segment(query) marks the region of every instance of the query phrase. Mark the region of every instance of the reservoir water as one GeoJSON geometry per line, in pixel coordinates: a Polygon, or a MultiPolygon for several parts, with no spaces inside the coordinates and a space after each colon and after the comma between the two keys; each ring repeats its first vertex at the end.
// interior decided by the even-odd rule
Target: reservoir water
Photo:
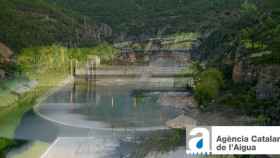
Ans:
{"type": "MultiPolygon", "coordinates": [[[[141,150],[146,143],[145,138],[164,135],[171,131],[165,126],[165,122],[176,117],[180,114],[180,111],[168,106],[162,106],[159,97],[164,91],[154,84],[147,84],[141,83],[137,80],[114,79],[112,80],[104,80],[95,82],[91,81],[87,82],[76,82],[66,85],[46,98],[45,100],[30,110],[20,117],[17,123],[10,120],[4,120],[1,125],[1,129],[7,129],[11,126],[15,126],[14,133],[8,132],[0,131],[1,137],[11,138],[15,140],[21,140],[23,144],[9,152],[7,157],[16,158],[23,158],[40,157],[53,144],[53,153],[45,154],[45,158],[52,158],[57,157],[64,158],[79,157],[104,158],[135,157],[156,157],[157,151],[141,150]]],[[[176,155],[184,153],[184,146],[180,146],[175,152],[171,150],[160,156],[173,157],[176,155]]]]}

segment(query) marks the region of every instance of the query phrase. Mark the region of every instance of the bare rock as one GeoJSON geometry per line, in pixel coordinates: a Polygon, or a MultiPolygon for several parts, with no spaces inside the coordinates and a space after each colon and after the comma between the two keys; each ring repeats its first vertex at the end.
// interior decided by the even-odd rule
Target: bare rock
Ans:
{"type": "Polygon", "coordinates": [[[13,93],[19,96],[29,91],[30,91],[38,85],[38,82],[34,80],[27,82],[19,84],[19,86],[18,84],[14,90],[12,90],[12,94],[13,93]]]}
{"type": "Polygon", "coordinates": [[[174,93],[168,93],[160,95],[159,101],[162,106],[169,106],[182,109],[189,108],[197,108],[197,103],[193,97],[193,96],[188,93],[176,92],[174,93]]]}
{"type": "Polygon", "coordinates": [[[1,69],[0,70],[0,80],[5,78],[5,71],[1,69]]]}
{"type": "Polygon", "coordinates": [[[10,48],[9,48],[4,44],[0,42],[0,63],[9,63],[12,55],[13,55],[13,53],[10,48]]]}
{"type": "Polygon", "coordinates": [[[258,77],[258,82],[256,88],[256,93],[257,99],[264,99],[277,98],[280,92],[279,83],[280,83],[280,79],[279,75],[280,71],[280,66],[278,65],[267,65],[269,66],[264,66],[260,69],[258,77]]]}
{"type": "Polygon", "coordinates": [[[197,121],[191,117],[183,115],[181,115],[176,118],[172,120],[167,121],[166,123],[167,127],[171,128],[180,129],[184,129],[190,127],[196,126],[197,125],[197,121]]]}
{"type": "Polygon", "coordinates": [[[84,41],[91,40],[95,40],[100,41],[105,38],[110,37],[111,37],[113,32],[112,28],[108,25],[103,23],[94,25],[89,24],[85,23],[80,27],[80,28],[76,30],[77,34],[77,35],[81,41],[86,40],[84,41]]]}
{"type": "Polygon", "coordinates": [[[280,82],[280,78],[278,74],[280,73],[280,67],[278,64],[260,65],[255,65],[248,63],[244,61],[239,61],[234,65],[232,79],[236,82],[243,82],[248,83],[246,82],[252,83],[257,82],[256,91],[256,95],[257,99],[266,99],[277,98],[280,92],[279,84],[280,82]]]}
{"type": "Polygon", "coordinates": [[[233,81],[238,82],[251,82],[251,83],[257,80],[257,78],[260,67],[258,66],[253,65],[244,61],[239,61],[234,65],[232,77],[233,81]]]}
{"type": "Polygon", "coordinates": [[[240,62],[234,65],[232,77],[233,81],[238,82],[242,80],[242,62],[240,62]]]}
{"type": "Polygon", "coordinates": [[[98,31],[97,32],[103,37],[108,37],[112,36],[113,32],[112,28],[108,25],[104,23],[100,23],[102,24],[99,24],[98,31]]]}
{"type": "Polygon", "coordinates": [[[199,123],[199,125],[208,126],[234,126],[247,125],[251,125],[255,123],[257,121],[253,118],[244,116],[237,113],[231,112],[200,112],[198,116],[197,114],[197,120],[199,123]]]}

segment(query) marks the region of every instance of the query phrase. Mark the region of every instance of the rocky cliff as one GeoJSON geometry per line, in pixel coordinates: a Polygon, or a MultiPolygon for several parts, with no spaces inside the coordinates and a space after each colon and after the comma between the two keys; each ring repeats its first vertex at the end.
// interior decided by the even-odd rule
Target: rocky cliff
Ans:
{"type": "Polygon", "coordinates": [[[279,96],[280,92],[280,75],[279,77],[280,69],[280,65],[275,64],[273,65],[254,65],[244,61],[239,61],[234,65],[232,79],[236,82],[246,83],[251,84],[255,84],[256,95],[257,99],[266,99],[275,98],[279,96]]]}

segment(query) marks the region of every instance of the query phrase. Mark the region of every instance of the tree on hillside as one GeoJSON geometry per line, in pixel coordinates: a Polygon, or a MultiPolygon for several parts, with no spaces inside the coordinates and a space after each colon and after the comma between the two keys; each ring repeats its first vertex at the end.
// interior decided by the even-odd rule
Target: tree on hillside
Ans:
{"type": "Polygon", "coordinates": [[[200,107],[203,108],[205,107],[217,97],[218,97],[220,90],[224,85],[223,75],[219,70],[212,68],[211,68],[199,73],[195,80],[195,86],[194,91],[195,89],[195,97],[199,103],[200,107]]]}

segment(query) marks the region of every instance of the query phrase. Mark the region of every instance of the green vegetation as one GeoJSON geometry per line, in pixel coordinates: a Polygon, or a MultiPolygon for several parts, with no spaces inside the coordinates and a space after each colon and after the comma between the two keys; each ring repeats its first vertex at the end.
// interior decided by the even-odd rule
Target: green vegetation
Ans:
{"type": "MultiPolygon", "coordinates": [[[[74,0],[0,0],[1,5],[0,16],[0,40],[16,52],[17,63],[0,64],[0,69],[10,74],[23,74],[25,80],[38,80],[38,86],[29,92],[18,96],[12,93],[10,89],[12,83],[0,80],[0,103],[12,105],[4,108],[0,104],[0,136],[13,138],[15,130],[25,112],[29,110],[34,105],[37,98],[41,96],[69,75],[71,61],[76,60],[84,64],[89,56],[99,56],[104,64],[110,64],[119,51],[103,41],[111,42],[115,41],[130,41],[119,45],[129,45],[133,48],[145,48],[150,45],[144,42],[136,43],[152,37],[166,37],[172,40],[163,43],[165,48],[188,48],[192,46],[191,40],[199,40],[199,53],[195,54],[205,64],[206,69],[197,62],[193,64],[191,69],[187,69],[181,72],[184,76],[195,75],[195,81],[194,92],[202,110],[216,103],[220,107],[236,109],[240,113],[256,117],[261,125],[279,125],[280,119],[280,96],[279,91],[273,91],[275,97],[267,99],[258,99],[256,92],[258,86],[259,78],[237,82],[233,81],[233,68],[240,62],[256,69],[263,67],[280,64],[280,0],[143,0],[84,0],[80,1],[74,0]]],[[[169,140],[158,138],[147,140],[141,150],[145,151],[149,150],[164,151],[170,150],[170,145],[175,146],[181,142],[181,133],[176,131],[169,140]]],[[[0,158],[6,149],[14,145],[14,142],[6,139],[0,139],[0,158]]],[[[273,82],[273,88],[280,89],[280,83],[271,74],[267,82],[273,82]]],[[[137,96],[135,100],[140,101],[143,96],[137,96]]]]}
{"type": "Polygon", "coordinates": [[[201,108],[203,108],[205,107],[211,102],[219,96],[219,93],[224,84],[223,77],[222,73],[218,70],[213,68],[211,68],[204,71],[203,71],[196,76],[195,86],[194,90],[195,94],[195,97],[199,103],[201,108]]]}
{"type": "MultiPolygon", "coordinates": [[[[36,77],[38,84],[36,87],[25,93],[20,95],[17,99],[6,107],[0,109],[0,126],[1,130],[0,133],[0,137],[10,138],[14,138],[14,133],[21,120],[22,116],[36,104],[39,98],[43,96],[45,94],[52,88],[56,86],[68,76],[68,73],[66,74],[59,72],[48,72],[48,74],[37,74],[34,72],[35,73],[31,76],[27,76],[30,77],[36,77]]],[[[5,101],[6,98],[1,98],[5,101]]]]}
{"type": "Polygon", "coordinates": [[[256,99],[256,96],[255,87],[249,84],[243,83],[230,83],[232,84],[227,83],[227,85],[223,92],[223,95],[220,96],[216,103],[221,105],[225,105],[224,109],[225,108],[232,108],[236,109],[240,113],[246,115],[255,117],[257,120],[258,125],[278,125],[280,120],[278,113],[280,112],[279,95],[280,97],[279,93],[276,98],[266,99],[262,100],[256,99]]]}
{"type": "Polygon", "coordinates": [[[183,48],[181,49],[191,48],[194,41],[197,40],[200,35],[197,33],[176,33],[169,36],[167,36],[167,41],[162,42],[162,44],[164,48],[174,49],[183,48]]]}
{"type": "Polygon", "coordinates": [[[97,42],[97,38],[92,35],[84,36],[87,32],[93,30],[97,29],[97,26],[92,20],[83,18],[83,16],[66,9],[51,4],[43,0],[0,0],[1,5],[0,16],[1,25],[0,26],[0,41],[5,43],[11,48],[17,52],[18,52],[23,48],[34,46],[50,45],[54,43],[59,43],[64,45],[73,47],[78,46],[93,46],[97,42]]]}
{"type": "Polygon", "coordinates": [[[10,148],[11,150],[11,148],[19,146],[25,143],[24,141],[16,141],[4,138],[0,138],[0,158],[5,158],[6,156],[5,157],[5,152],[9,151],[10,148]]]}
{"type": "Polygon", "coordinates": [[[62,46],[56,45],[41,47],[36,47],[24,49],[17,58],[18,64],[23,72],[33,79],[35,74],[35,77],[42,76],[42,74],[50,75],[48,74],[54,72],[56,73],[69,74],[71,60],[76,60],[82,63],[84,63],[90,55],[96,55],[100,57],[102,61],[106,63],[110,61],[117,55],[119,51],[108,44],[104,43],[92,48],[67,48],[62,46]]]}
{"type": "MultiPolygon", "coordinates": [[[[234,82],[232,78],[234,72],[233,67],[239,62],[245,63],[240,71],[241,74],[246,67],[255,68],[257,72],[255,73],[259,73],[260,69],[273,65],[277,66],[280,62],[280,44],[279,33],[280,28],[279,9],[280,4],[279,1],[271,0],[256,3],[245,1],[238,10],[229,10],[228,13],[229,16],[224,18],[221,25],[214,27],[208,35],[202,37],[200,48],[201,53],[200,56],[202,60],[207,61],[206,67],[213,67],[224,73],[225,86],[214,104],[225,105],[225,108],[231,108],[235,109],[241,113],[255,117],[259,120],[259,124],[264,125],[278,125],[280,118],[276,115],[279,111],[279,99],[280,95],[278,90],[273,92],[273,98],[263,99],[258,99],[257,94],[257,86],[264,79],[258,78],[244,79],[246,75],[247,75],[253,72],[248,72],[243,75],[239,83],[234,82]]],[[[277,78],[268,75],[269,80],[265,81],[271,83],[274,89],[278,89],[277,82],[278,84],[277,78]]],[[[211,91],[207,91],[207,88],[202,88],[204,93],[208,94],[213,92],[212,96],[216,96],[217,92],[215,88],[211,91]]],[[[260,93],[266,93],[265,90],[260,89],[260,93]]]]}
{"type": "MultiPolygon", "coordinates": [[[[26,93],[18,100],[8,107],[0,110],[0,129],[1,127],[0,136],[0,157],[1,157],[5,158],[5,154],[11,149],[22,145],[26,142],[24,141],[13,140],[14,138],[15,131],[18,126],[20,123],[23,116],[26,112],[32,108],[32,107],[36,102],[38,98],[39,97],[46,93],[51,87],[48,87],[40,85],[31,91],[26,93]]],[[[58,76],[57,80],[62,78],[60,78],[58,76]]],[[[51,77],[55,78],[54,76],[51,77]]]]}
{"type": "Polygon", "coordinates": [[[14,50],[18,52],[23,48],[49,45],[56,43],[66,46],[75,47],[90,47],[103,40],[109,40],[125,38],[125,39],[138,38],[138,35],[150,36],[155,36],[168,35],[173,33],[190,32],[195,32],[208,29],[213,25],[219,25],[219,16],[225,12],[230,8],[237,8],[242,4],[243,0],[236,0],[232,1],[224,0],[215,1],[203,0],[196,1],[190,0],[178,0],[174,1],[164,0],[117,0],[119,1],[111,0],[107,1],[99,0],[94,1],[94,3],[90,0],[79,1],[71,0],[0,0],[1,5],[0,16],[1,25],[0,26],[0,41],[5,43],[14,50]]]}
{"type": "Polygon", "coordinates": [[[91,55],[95,55],[100,57],[101,61],[101,62],[106,63],[111,63],[113,59],[119,55],[120,51],[118,49],[114,48],[110,45],[106,43],[102,43],[104,44],[100,44],[95,47],[86,49],[83,51],[87,51],[83,54],[91,55]]]}
{"type": "MultiPolygon", "coordinates": [[[[40,86],[50,86],[57,85],[59,80],[60,81],[64,79],[70,74],[70,66],[71,60],[77,60],[81,64],[85,63],[89,55],[95,55],[99,56],[104,63],[111,62],[114,57],[117,56],[119,51],[108,44],[104,43],[92,48],[67,48],[62,46],[56,45],[40,47],[36,47],[23,49],[17,57],[17,64],[20,70],[24,80],[36,80],[40,86]]],[[[16,95],[11,92],[15,87],[16,84],[21,83],[21,79],[14,79],[16,80],[2,81],[1,82],[0,92],[2,101],[1,105],[4,104],[13,104],[17,99],[21,99],[16,95]]]]}
{"type": "Polygon", "coordinates": [[[270,14],[269,13],[271,10],[268,11],[264,10],[253,3],[246,2],[242,4],[241,8],[239,10],[236,14],[232,13],[232,17],[225,18],[222,25],[216,28],[207,36],[203,40],[202,44],[200,48],[204,56],[207,56],[212,65],[224,64],[222,59],[228,58],[234,61],[236,58],[251,61],[250,56],[253,54],[264,52],[271,52],[255,58],[264,58],[257,61],[263,61],[259,64],[271,64],[271,56],[279,58],[279,46],[280,42],[279,35],[279,27],[280,27],[278,19],[270,14]]]}
{"type": "MultiPolygon", "coordinates": [[[[11,138],[11,140],[14,136],[14,133],[17,127],[20,122],[22,117],[27,111],[31,109],[33,105],[37,103],[39,97],[41,97],[47,93],[50,89],[58,85],[62,81],[69,76],[70,60],[77,60],[82,63],[86,61],[88,55],[101,55],[101,59],[108,60],[112,58],[117,54],[118,50],[114,49],[108,44],[100,44],[99,46],[92,48],[86,48],[76,49],[67,48],[57,45],[48,46],[42,47],[37,47],[24,49],[20,54],[17,59],[17,63],[21,69],[22,73],[26,78],[30,80],[34,80],[38,81],[38,85],[30,91],[19,96],[12,95],[11,98],[17,98],[10,102],[9,101],[9,106],[5,108],[0,109],[0,137],[11,138]]],[[[0,139],[0,144],[1,142],[4,148],[0,148],[0,151],[3,152],[11,146],[11,143],[6,143],[7,141],[0,139]]],[[[7,95],[1,95],[2,100],[3,104],[8,99],[7,95]]],[[[7,94],[12,94],[9,90],[10,86],[7,83],[7,94]]]]}
{"type": "Polygon", "coordinates": [[[90,0],[79,1],[71,0],[47,0],[58,6],[64,7],[73,10],[89,17],[100,23],[105,23],[109,25],[113,28],[113,32],[117,35],[122,34],[127,34],[128,37],[140,38],[138,35],[156,36],[183,32],[196,32],[203,29],[204,30],[213,26],[219,25],[219,17],[230,8],[238,8],[242,4],[243,0],[195,0],[197,1],[189,0],[117,0],[95,0],[94,3],[90,0]]]}
{"type": "MultiPolygon", "coordinates": [[[[3,151],[4,148],[9,145],[12,144],[12,141],[7,139],[0,139],[0,151],[3,151]]],[[[2,155],[2,154],[1,154],[2,155]]],[[[2,156],[1,157],[2,157],[2,156]]]]}
{"type": "Polygon", "coordinates": [[[133,153],[133,157],[138,158],[142,158],[146,156],[147,156],[148,153],[152,152],[156,152],[163,153],[174,150],[178,147],[186,145],[185,144],[185,130],[175,129],[161,133],[159,133],[157,132],[146,137],[141,143],[137,145],[137,150],[133,153]]]}
{"type": "Polygon", "coordinates": [[[119,51],[108,44],[104,43],[92,48],[68,48],[58,45],[47,46],[41,47],[35,47],[23,49],[17,57],[17,66],[21,73],[21,77],[13,80],[1,81],[0,92],[1,96],[0,97],[2,101],[0,105],[3,107],[14,103],[17,99],[21,99],[17,95],[12,92],[16,89],[16,85],[22,83],[27,80],[34,80],[38,81],[39,85],[43,84],[49,86],[56,85],[58,81],[66,78],[70,73],[70,64],[72,60],[79,61],[81,65],[85,63],[90,55],[95,55],[100,57],[102,62],[106,64],[111,62],[114,57],[118,55],[119,51]],[[56,76],[54,79],[51,77],[56,76]]]}

